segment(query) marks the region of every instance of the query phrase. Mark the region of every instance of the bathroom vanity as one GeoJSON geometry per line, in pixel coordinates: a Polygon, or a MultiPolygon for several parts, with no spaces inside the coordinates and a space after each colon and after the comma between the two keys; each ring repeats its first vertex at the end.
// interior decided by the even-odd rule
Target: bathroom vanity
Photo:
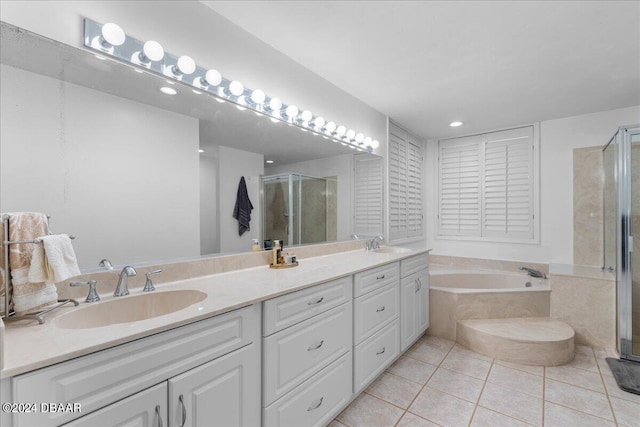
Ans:
{"type": "MultiPolygon", "coordinates": [[[[2,426],[92,426],[128,423],[145,426],[204,426],[212,424],[254,426],[325,426],[423,334],[428,325],[428,250],[391,250],[384,252],[359,250],[303,259],[296,269],[280,270],[258,267],[157,285],[156,294],[175,290],[205,292],[208,297],[185,308],[148,319],[97,326],[70,325],[65,316],[83,319],[77,312],[113,302],[110,296],[98,303],[60,310],[43,325],[7,325],[5,340],[7,347],[1,387],[2,401],[33,405],[29,414],[24,407],[2,417],[2,426]]],[[[139,288],[126,298],[144,298],[139,288]]]]}

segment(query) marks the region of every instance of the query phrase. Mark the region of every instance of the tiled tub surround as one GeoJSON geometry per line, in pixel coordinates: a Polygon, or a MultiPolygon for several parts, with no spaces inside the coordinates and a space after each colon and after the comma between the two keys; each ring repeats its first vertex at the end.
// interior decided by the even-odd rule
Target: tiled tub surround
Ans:
{"type": "MultiPolygon", "coordinates": [[[[99,333],[94,329],[64,329],[59,326],[55,319],[71,311],[87,306],[84,302],[77,308],[63,308],[49,314],[45,325],[36,325],[32,322],[12,322],[6,326],[3,346],[4,354],[4,365],[1,375],[5,378],[84,355],[210,317],[334,279],[422,253],[427,253],[427,249],[413,249],[402,254],[366,252],[362,249],[362,242],[349,242],[330,245],[325,245],[295,248],[301,264],[293,269],[278,270],[267,268],[266,253],[246,254],[187,262],[180,275],[180,268],[171,265],[162,267],[176,268],[169,276],[174,280],[167,283],[156,283],[156,292],[186,289],[198,290],[208,295],[202,302],[173,313],[137,322],[100,327],[99,333]],[[202,271],[201,263],[213,262],[227,272],[195,277],[194,269],[202,271]],[[312,250],[334,252],[340,248],[353,249],[354,245],[359,249],[306,258],[304,254],[312,250]],[[249,268],[247,264],[255,263],[262,266],[249,268]],[[192,278],[179,280],[179,276],[192,278]]],[[[138,268],[137,282],[130,282],[131,295],[141,295],[145,268],[138,268]]],[[[106,287],[98,288],[104,302],[114,299],[115,280],[106,287]]],[[[86,294],[86,289],[80,294],[73,295],[83,300],[86,294]]],[[[115,279],[117,273],[98,273],[110,276],[115,279]]],[[[65,290],[69,286],[58,286],[65,290]]]]}
{"type": "Polygon", "coordinates": [[[550,315],[554,319],[560,320],[570,325],[576,331],[576,343],[605,348],[616,348],[616,302],[615,279],[614,275],[608,272],[602,272],[600,268],[585,267],[568,265],[552,265],[550,277],[551,287],[550,315]]]}
{"type": "MultiPolygon", "coordinates": [[[[431,263],[430,313],[431,317],[429,334],[456,341],[458,320],[536,317],[549,317],[549,289],[548,280],[534,279],[525,274],[500,271],[489,271],[460,269],[456,270],[431,263]],[[531,282],[532,287],[525,287],[525,282],[531,282]]],[[[475,261],[469,265],[477,266],[479,262],[475,261]]]]}

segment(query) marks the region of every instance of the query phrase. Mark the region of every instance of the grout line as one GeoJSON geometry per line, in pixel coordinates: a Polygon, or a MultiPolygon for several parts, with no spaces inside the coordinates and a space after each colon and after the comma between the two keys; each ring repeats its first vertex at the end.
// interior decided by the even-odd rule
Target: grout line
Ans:
{"type": "Polygon", "coordinates": [[[488,382],[488,379],[490,375],[495,363],[495,359],[492,359],[492,360],[489,371],[484,382],[480,393],[479,394],[474,407],[471,418],[470,418],[468,426],[471,426],[471,424],[474,418],[478,408],[480,400],[483,394],[485,389],[488,382]]]}
{"type": "Polygon", "coordinates": [[[544,367],[543,365],[543,377],[542,398],[542,426],[544,427],[545,425],[545,415],[546,395],[546,374],[547,374],[545,365],[544,367]]]}
{"type": "Polygon", "coordinates": [[[614,424],[617,426],[619,425],[617,419],[611,400],[606,384],[605,384],[602,372],[600,372],[600,377],[603,384],[603,386],[605,390],[605,395],[609,404],[609,408],[612,414],[614,424]]]}

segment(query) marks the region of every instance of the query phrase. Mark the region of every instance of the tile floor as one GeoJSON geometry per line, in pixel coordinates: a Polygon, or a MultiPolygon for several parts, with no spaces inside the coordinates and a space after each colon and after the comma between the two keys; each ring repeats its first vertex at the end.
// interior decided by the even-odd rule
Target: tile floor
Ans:
{"type": "Polygon", "coordinates": [[[606,362],[607,351],[586,346],[577,346],[575,359],[567,365],[546,368],[520,365],[498,361],[471,351],[451,341],[436,337],[425,335],[332,422],[328,427],[422,427],[439,426],[506,427],[533,426],[558,427],[605,427],[609,426],[640,427],[640,395],[626,393],[618,388],[606,362]]]}

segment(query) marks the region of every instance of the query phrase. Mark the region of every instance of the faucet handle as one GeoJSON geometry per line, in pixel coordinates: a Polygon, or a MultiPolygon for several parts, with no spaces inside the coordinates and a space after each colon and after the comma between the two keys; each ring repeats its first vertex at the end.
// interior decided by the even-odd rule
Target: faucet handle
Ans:
{"type": "Polygon", "coordinates": [[[113,266],[110,260],[105,258],[106,259],[102,259],[99,263],[99,267],[102,267],[108,270],[113,270],[113,266]]]}
{"type": "Polygon", "coordinates": [[[100,298],[96,290],[97,280],[89,280],[85,282],[79,281],[70,282],[70,286],[74,287],[78,286],[87,285],[89,286],[89,291],[88,295],[84,301],[88,303],[100,301],[100,298]]]}
{"type": "Polygon", "coordinates": [[[156,290],[152,282],[151,276],[162,272],[162,269],[156,269],[158,270],[151,271],[146,273],[146,281],[144,289],[143,287],[143,292],[148,292],[156,290]]]}

